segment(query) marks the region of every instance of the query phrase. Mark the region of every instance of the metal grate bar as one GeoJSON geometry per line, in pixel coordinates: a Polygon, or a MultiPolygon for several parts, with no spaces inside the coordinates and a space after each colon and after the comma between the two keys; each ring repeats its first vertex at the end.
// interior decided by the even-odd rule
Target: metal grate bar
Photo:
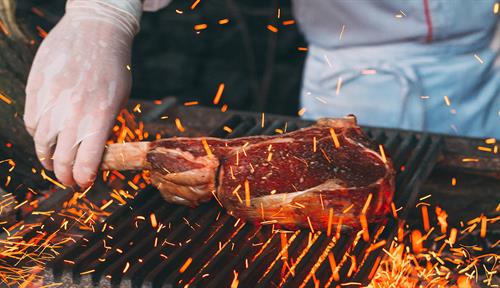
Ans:
{"type": "MultiPolygon", "coordinates": [[[[162,244],[157,242],[168,233],[176,233],[167,229],[163,229],[158,233],[147,233],[153,229],[147,221],[143,221],[136,230],[135,227],[129,227],[125,231],[120,231],[119,241],[112,246],[118,248],[125,252],[121,253],[114,249],[110,254],[106,255],[106,261],[102,262],[94,262],[93,265],[89,266],[87,271],[93,269],[101,272],[92,274],[94,282],[98,282],[103,275],[110,275],[114,284],[121,276],[126,263],[135,263],[150,250],[155,248],[155,242],[157,246],[162,244]]],[[[173,208],[171,205],[166,205],[158,210],[155,210],[154,213],[158,219],[162,219],[162,222],[166,222],[177,221],[182,218],[186,211],[184,207],[180,209],[175,208],[172,214],[169,210],[173,208]]]]}
{"type": "MultiPolygon", "coordinates": [[[[87,244],[81,246],[83,251],[81,251],[78,253],[76,258],[72,259],[75,263],[73,273],[75,277],[79,277],[81,272],[88,271],[88,265],[91,265],[92,261],[95,261],[96,259],[95,255],[102,255],[107,252],[104,241],[105,241],[109,244],[114,243],[113,239],[116,239],[121,236],[119,232],[130,229],[129,226],[133,224],[125,220],[123,223],[108,233],[102,232],[98,233],[100,237],[92,240],[89,240],[87,244]]],[[[145,215],[150,208],[150,206],[145,205],[135,212],[131,220],[136,216],[141,215],[145,215]]],[[[151,203],[151,205],[159,206],[158,201],[149,201],[146,203],[151,203]]],[[[113,224],[107,224],[113,226],[113,224]]],[[[150,200],[154,200],[153,198],[150,200]]]]}
{"type": "MultiPolygon", "coordinates": [[[[142,192],[134,199],[129,207],[123,207],[107,219],[108,225],[116,226],[112,231],[92,233],[67,249],[54,262],[53,273],[60,276],[65,268],[73,272],[74,280],[78,281],[80,271],[93,269],[92,280],[97,283],[115,286],[140,287],[161,287],[165,285],[200,287],[228,287],[236,274],[241,287],[295,287],[299,286],[312,287],[316,283],[338,285],[351,281],[367,284],[372,270],[381,254],[382,247],[367,253],[372,244],[382,240],[390,242],[399,224],[398,220],[391,217],[384,223],[369,226],[370,241],[364,241],[360,233],[354,234],[348,229],[343,229],[338,238],[335,229],[330,237],[318,231],[313,235],[308,229],[284,235],[273,226],[254,226],[235,219],[213,202],[191,209],[167,204],[161,201],[159,194],[150,189],[142,192]],[[147,222],[139,224],[137,228],[132,226],[133,219],[138,215],[147,216],[154,212],[161,224],[172,226],[156,232],[147,222]],[[333,276],[329,253],[333,256],[340,279],[333,276]],[[64,263],[64,259],[74,259],[77,264],[70,268],[64,263]],[[107,251],[103,244],[103,239],[108,239],[113,250],[107,251]],[[286,254],[283,248],[283,241],[290,241],[286,254]],[[155,238],[165,242],[154,245],[155,238]],[[126,263],[131,267],[123,274],[126,263]],[[105,257],[106,261],[99,261],[99,257],[105,257]],[[352,271],[353,260],[357,266],[352,271]]],[[[392,159],[398,174],[396,179],[397,189],[395,200],[397,207],[403,207],[399,217],[404,217],[408,206],[413,205],[418,193],[418,188],[429,174],[439,153],[440,137],[376,128],[363,128],[376,143],[383,144],[386,152],[392,159]]],[[[234,115],[212,132],[211,136],[229,138],[253,135],[270,135],[282,132],[289,132],[313,123],[305,121],[266,120],[263,128],[260,115],[248,116],[234,115]]]]}
{"type": "MultiPolygon", "coordinates": [[[[87,250],[88,244],[103,236],[103,234],[100,230],[104,224],[102,224],[96,233],[92,233],[82,238],[75,244],[71,246],[66,248],[63,254],[62,254],[52,262],[53,273],[57,277],[61,276],[63,272],[64,260],[71,260],[85,252],[87,250]]],[[[113,223],[121,218],[126,218],[130,214],[130,210],[135,208],[145,210],[147,206],[142,204],[147,203],[159,202],[161,198],[159,193],[148,193],[154,190],[152,189],[146,189],[135,199],[130,206],[130,208],[126,206],[120,208],[107,219],[107,223],[113,223]]]]}

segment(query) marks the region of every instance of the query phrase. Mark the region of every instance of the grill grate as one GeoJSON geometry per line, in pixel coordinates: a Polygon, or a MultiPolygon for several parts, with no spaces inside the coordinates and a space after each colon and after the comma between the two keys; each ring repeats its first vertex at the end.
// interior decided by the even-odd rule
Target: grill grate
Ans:
{"type": "MultiPolygon", "coordinates": [[[[272,286],[299,287],[311,287],[316,282],[327,286],[339,284],[365,285],[373,275],[381,255],[381,247],[372,251],[367,250],[370,245],[384,239],[389,243],[401,222],[390,216],[385,226],[375,225],[370,226],[371,243],[366,243],[360,235],[341,230],[341,237],[329,236],[320,232],[312,233],[308,230],[292,231],[277,231],[271,226],[255,226],[244,223],[226,214],[214,200],[195,209],[172,205],[162,201],[160,195],[152,187],[144,190],[127,206],[122,207],[114,213],[92,233],[65,249],[52,263],[52,272],[55,279],[68,278],[76,285],[98,285],[128,287],[174,287],[188,285],[192,287],[225,287],[230,285],[234,279],[238,279],[240,287],[268,287],[272,286]],[[148,217],[153,212],[164,229],[153,229],[148,217]],[[332,273],[333,258],[339,273],[332,273]],[[142,216],[147,220],[140,220],[137,216],[142,216]]],[[[364,128],[369,136],[379,143],[383,143],[386,151],[391,157],[397,170],[397,191],[394,200],[396,207],[401,207],[399,218],[404,218],[415,201],[420,186],[427,177],[434,165],[439,152],[441,138],[437,136],[377,128],[364,128]]],[[[247,135],[272,134],[278,129],[291,131],[313,123],[299,120],[291,122],[276,120],[265,123],[264,128],[257,117],[235,115],[213,132],[212,136],[229,138],[247,135]],[[222,129],[225,125],[234,127],[230,134],[222,129]]]]}

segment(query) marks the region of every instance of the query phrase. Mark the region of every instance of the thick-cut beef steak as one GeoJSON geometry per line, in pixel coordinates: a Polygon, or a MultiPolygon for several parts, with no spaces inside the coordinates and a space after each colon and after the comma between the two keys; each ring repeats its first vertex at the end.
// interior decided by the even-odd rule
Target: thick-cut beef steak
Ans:
{"type": "MultiPolygon", "coordinates": [[[[312,227],[321,229],[339,223],[355,228],[360,228],[360,215],[365,215],[368,222],[379,221],[389,211],[395,186],[394,181],[395,172],[389,159],[375,151],[372,141],[357,126],[354,116],[341,119],[320,119],[315,125],[289,133],[271,136],[255,136],[232,139],[204,138],[172,138],[142,144],[139,154],[147,154],[144,162],[134,164],[132,159],[129,165],[151,169],[151,180],[167,201],[195,206],[216,196],[218,201],[234,216],[253,222],[276,223],[286,227],[312,227]]],[[[105,158],[103,166],[118,159],[105,158]]],[[[118,146],[108,150],[116,149],[128,155],[118,146]]]]}

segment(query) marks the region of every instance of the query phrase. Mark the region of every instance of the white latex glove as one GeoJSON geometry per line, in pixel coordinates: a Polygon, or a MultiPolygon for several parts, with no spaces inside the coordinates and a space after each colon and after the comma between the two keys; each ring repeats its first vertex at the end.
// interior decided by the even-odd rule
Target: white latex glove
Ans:
{"type": "Polygon", "coordinates": [[[24,118],[27,129],[34,138],[37,155],[46,169],[54,171],[58,179],[67,186],[77,184],[83,188],[88,187],[95,178],[107,138],[120,108],[128,98],[131,86],[131,73],[127,67],[130,63],[132,41],[139,28],[139,22],[142,8],[139,0],[69,0],[66,7],[66,13],[61,20],[48,35],[41,45],[35,57],[26,88],[27,95],[24,118]]]}
{"type": "Polygon", "coordinates": [[[154,12],[152,11],[157,11],[162,8],[163,8],[169,4],[172,0],[145,0],[143,6],[143,10],[145,11],[149,11],[154,12]]]}

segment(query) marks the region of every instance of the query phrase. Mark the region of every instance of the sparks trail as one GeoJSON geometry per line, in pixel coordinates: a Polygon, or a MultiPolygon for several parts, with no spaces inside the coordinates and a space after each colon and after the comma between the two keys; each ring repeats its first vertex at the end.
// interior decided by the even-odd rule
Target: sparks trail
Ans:
{"type": "MultiPolygon", "coordinates": [[[[117,171],[107,172],[100,174],[105,183],[118,188],[109,188],[108,194],[100,195],[104,198],[100,203],[87,197],[92,187],[80,192],[74,192],[71,198],[63,202],[61,207],[45,211],[37,210],[37,206],[47,198],[51,198],[53,193],[66,193],[53,189],[46,191],[36,191],[30,189],[31,193],[27,193],[27,199],[16,204],[12,194],[0,199],[1,210],[8,205],[13,205],[23,215],[31,214],[41,220],[32,224],[28,224],[21,221],[6,227],[7,222],[0,222],[1,229],[9,236],[4,240],[0,240],[0,285],[12,287],[28,287],[39,284],[43,277],[37,273],[42,271],[47,263],[56,257],[65,246],[76,241],[89,231],[96,231],[95,225],[108,217],[111,213],[106,211],[117,205],[123,205],[134,198],[138,192],[134,191],[145,187],[148,181],[148,172],[133,173],[127,172],[125,176],[117,171]],[[48,230],[51,225],[46,225],[47,221],[54,224],[59,228],[55,230],[48,230]],[[132,186],[136,189],[130,191],[125,189],[132,186]],[[36,235],[26,240],[25,235],[36,235]],[[32,195],[41,196],[33,201],[32,195]]],[[[114,138],[107,143],[134,141],[140,141],[149,137],[148,133],[144,131],[144,125],[140,122],[136,122],[133,114],[123,109],[117,118],[117,125],[113,126],[114,138]]],[[[42,178],[61,189],[67,188],[50,176],[43,170],[39,171],[42,178]]],[[[7,159],[0,162],[10,164],[12,169],[16,166],[14,159],[7,159]]],[[[47,287],[57,287],[58,283],[45,283],[47,287]]],[[[105,231],[111,228],[105,223],[101,229],[105,231]]],[[[73,261],[66,259],[64,263],[72,265],[73,261]]],[[[95,271],[82,271],[82,275],[94,272],[95,271]]],[[[140,114],[140,108],[136,107],[135,112],[140,114]]],[[[5,103],[7,98],[1,98],[5,103]]],[[[38,173],[35,169],[32,173],[38,173]]]]}

